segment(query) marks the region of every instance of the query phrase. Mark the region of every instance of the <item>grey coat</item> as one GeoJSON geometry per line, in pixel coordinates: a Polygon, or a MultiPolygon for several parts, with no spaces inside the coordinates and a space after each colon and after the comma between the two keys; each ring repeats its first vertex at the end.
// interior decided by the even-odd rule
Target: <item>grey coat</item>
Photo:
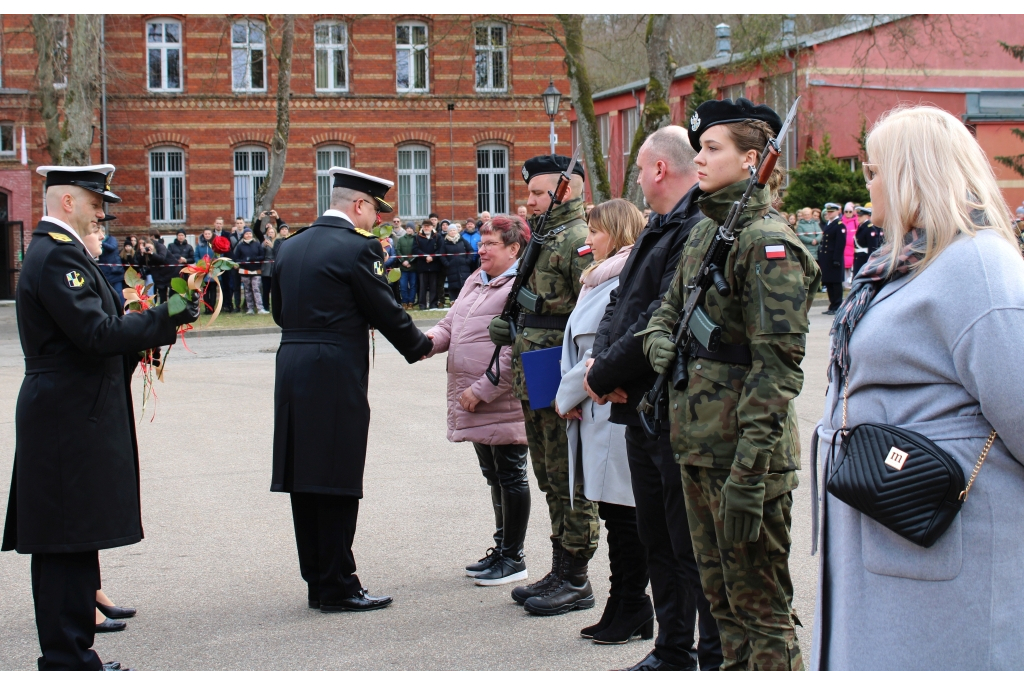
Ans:
{"type": "Polygon", "coordinates": [[[1024,333],[1024,261],[1016,250],[989,230],[973,238],[961,237],[915,278],[903,278],[882,288],[852,336],[847,426],[868,422],[896,424],[927,436],[953,456],[969,477],[991,429],[998,430],[998,437],[958,517],[933,547],[926,549],[908,542],[830,495],[821,502],[830,440],[842,423],[841,393],[834,380],[827,396],[825,413],[812,440],[812,466],[815,470],[816,539],[821,551],[812,667],[833,670],[939,669],[944,670],[1024,669],[1024,420],[1024,365],[1020,364],[1024,333]]]}

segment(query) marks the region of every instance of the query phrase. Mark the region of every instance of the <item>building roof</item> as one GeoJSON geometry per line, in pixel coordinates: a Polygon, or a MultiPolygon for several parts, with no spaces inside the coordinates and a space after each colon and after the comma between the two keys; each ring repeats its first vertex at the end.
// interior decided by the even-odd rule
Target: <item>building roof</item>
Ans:
{"type": "MultiPolygon", "coordinates": [[[[786,41],[781,40],[766,46],[763,51],[768,52],[785,49],[804,49],[899,20],[911,15],[902,14],[894,15],[856,15],[849,20],[837,26],[801,35],[786,41]]],[[[727,56],[713,58],[677,68],[673,75],[673,81],[691,75],[701,68],[710,71],[734,62],[742,61],[748,57],[748,53],[732,53],[727,56]]],[[[645,89],[649,80],[645,78],[598,92],[592,96],[594,100],[645,89]]]]}

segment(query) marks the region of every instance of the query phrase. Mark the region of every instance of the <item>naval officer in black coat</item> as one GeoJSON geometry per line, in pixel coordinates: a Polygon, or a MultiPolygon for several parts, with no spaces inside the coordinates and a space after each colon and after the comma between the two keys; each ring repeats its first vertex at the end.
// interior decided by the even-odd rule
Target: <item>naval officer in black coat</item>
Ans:
{"type": "Polygon", "coordinates": [[[433,346],[396,301],[384,274],[385,253],[369,230],[378,222],[378,212],[394,211],[383,198],[394,183],[350,169],[335,167],[328,172],[333,178],[330,208],[309,227],[297,231],[282,245],[275,263],[272,284],[272,315],[283,331],[277,356],[272,491],[290,493],[301,576],[307,584],[309,606],[324,611],[368,611],[390,605],[391,597],[371,597],[359,581],[351,548],[361,498],[370,410],[367,398],[371,327],[383,334],[410,363],[421,360],[433,346]]]}
{"type": "Polygon", "coordinates": [[[123,314],[119,298],[81,241],[105,218],[103,203],[121,202],[110,189],[111,164],[86,167],[41,167],[36,170],[46,177],[46,216],[38,223],[25,257],[16,294],[17,321],[27,370],[17,401],[15,462],[1,549],[32,555],[31,574],[36,620],[42,655],[38,660],[39,670],[121,670],[116,661],[104,665],[92,648],[95,631],[96,592],[100,587],[98,550],[133,544],[142,540],[139,485],[139,465],[130,381],[141,351],[175,342],[176,326],[198,319],[198,303],[171,317],[165,304],[141,313],[123,314]]]}

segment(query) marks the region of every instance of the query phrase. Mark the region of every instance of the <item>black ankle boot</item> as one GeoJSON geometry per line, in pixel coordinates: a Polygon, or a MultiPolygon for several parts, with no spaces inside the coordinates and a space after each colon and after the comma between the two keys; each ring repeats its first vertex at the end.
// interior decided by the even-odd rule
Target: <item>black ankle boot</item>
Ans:
{"type": "Polygon", "coordinates": [[[564,552],[558,540],[552,540],[553,549],[552,554],[552,570],[538,581],[529,585],[516,587],[510,595],[516,603],[522,605],[529,599],[544,594],[560,581],[560,574],[564,552]]]}
{"type": "Polygon", "coordinates": [[[654,635],[655,616],[651,600],[645,596],[642,602],[624,602],[610,624],[601,631],[594,634],[593,638],[594,644],[624,644],[634,637],[639,637],[643,639],[652,639],[654,635]]]}
{"type": "Polygon", "coordinates": [[[530,614],[546,616],[559,615],[572,610],[592,608],[595,604],[594,597],[587,573],[588,561],[584,559],[578,559],[568,553],[563,553],[559,582],[543,595],[530,598],[524,602],[524,607],[530,614]]]}
{"type": "Polygon", "coordinates": [[[621,604],[617,598],[609,597],[606,603],[604,611],[598,623],[581,629],[580,634],[581,638],[588,639],[593,639],[596,633],[599,633],[611,624],[621,604]]]}

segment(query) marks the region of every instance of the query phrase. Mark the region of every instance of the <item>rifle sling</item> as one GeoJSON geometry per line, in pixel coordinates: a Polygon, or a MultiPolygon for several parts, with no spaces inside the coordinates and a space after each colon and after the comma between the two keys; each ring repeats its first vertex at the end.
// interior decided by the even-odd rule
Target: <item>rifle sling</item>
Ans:
{"type": "Polygon", "coordinates": [[[730,344],[722,343],[717,351],[713,352],[709,350],[702,345],[697,340],[693,340],[690,349],[690,356],[700,358],[732,364],[747,366],[752,365],[752,357],[748,345],[730,344]]]}

